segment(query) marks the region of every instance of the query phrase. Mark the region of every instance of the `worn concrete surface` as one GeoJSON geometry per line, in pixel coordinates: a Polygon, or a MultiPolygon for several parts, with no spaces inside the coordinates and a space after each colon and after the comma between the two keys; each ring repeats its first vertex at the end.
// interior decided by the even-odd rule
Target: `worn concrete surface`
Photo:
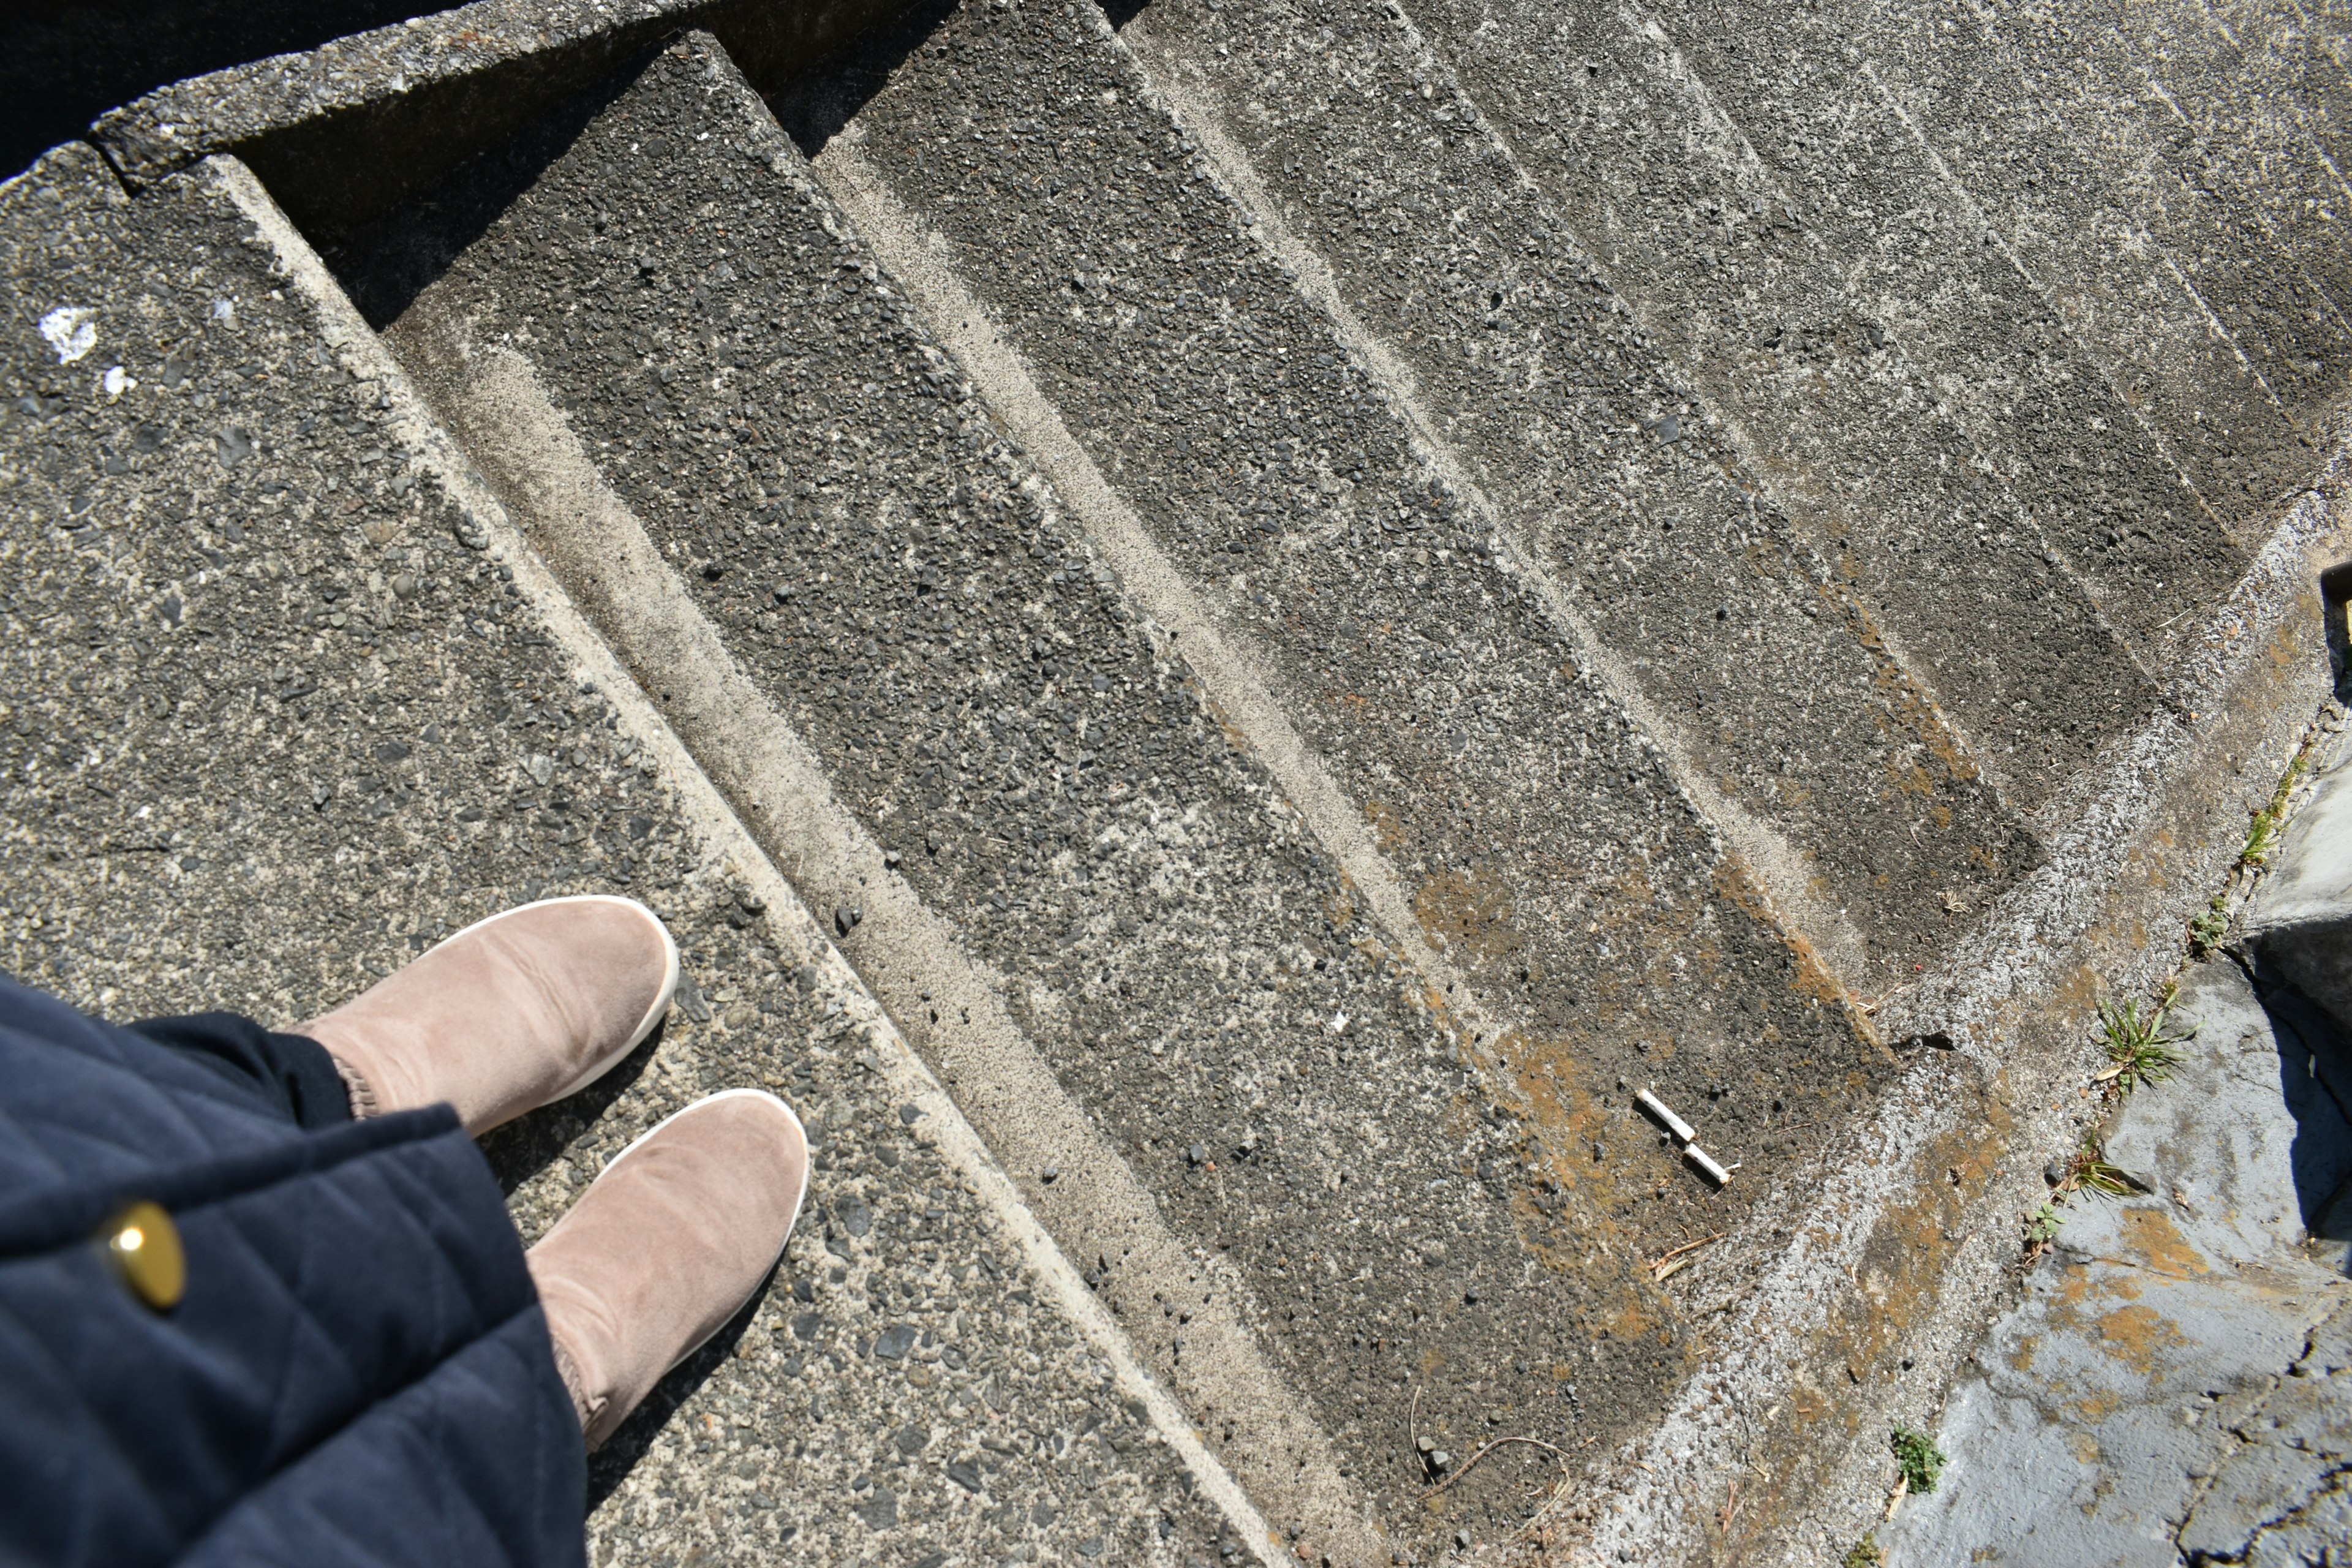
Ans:
{"type": "Polygon", "coordinates": [[[2105,386],[2071,366],[2071,344],[2002,260],[1970,242],[1910,131],[1854,86],[1853,63],[1828,18],[1765,5],[1672,21],[1595,7],[1437,8],[1423,25],[1527,168],[1713,408],[1721,410],[1787,507],[2015,803],[2030,810],[2155,700],[2155,680],[2135,658],[2126,627],[2161,620],[2147,579],[2174,574],[2186,599],[2232,576],[2232,555],[2105,386]],[[2134,572],[2103,514],[2129,504],[2165,542],[2150,572],[2134,572]],[[1991,401],[2010,428],[1972,428],[1971,405],[1991,401]],[[2051,479],[2066,485],[2063,509],[2046,506],[2051,479]],[[1583,61],[1583,71],[1544,68],[1553,58],[1583,61]]]}
{"type": "Polygon", "coordinates": [[[2131,1093],[2106,1134],[2106,1155],[2141,1191],[2119,1199],[2082,1193],[2064,1200],[2056,1242],[2028,1272],[2022,1302],[1991,1328],[1944,1412],[1940,1440],[1951,1461],[1935,1494],[1907,1500],[1876,1536],[1891,1564],[2067,1563],[2096,1568],[2221,1562],[2284,1564],[2330,1562],[2352,1523],[2352,1296],[2344,1240],[2324,1215],[2352,1176],[2352,1052],[2319,1010],[2269,974],[2260,983],[2222,957],[2191,969],[2172,1016],[2190,1038],[2174,1078],[2131,1093]]]}
{"type": "Polygon", "coordinates": [[[14,289],[0,361],[10,405],[0,569],[6,589],[0,750],[11,781],[0,822],[0,936],[9,971],[112,1018],[226,1005],[283,1025],[333,1005],[450,931],[509,903],[556,892],[619,891],[649,900],[679,938],[688,988],[658,1039],[591,1091],[501,1131],[488,1143],[526,1237],[542,1227],[635,1133],[705,1091],[765,1083],[801,1107],[820,1150],[805,1220],[759,1303],[675,1375],[594,1461],[591,1534],[600,1563],[768,1560],[778,1548],[903,1564],[933,1551],[1175,1562],[1213,1552],[1226,1529],[1054,1300],[966,1163],[960,1169],[876,1053],[898,1048],[888,1026],[779,882],[761,899],[723,819],[679,801],[674,742],[593,681],[510,566],[511,531],[450,493],[455,477],[404,387],[351,375],[342,350],[207,165],[131,203],[92,151],[69,148],[0,194],[0,241],[14,289]],[[58,308],[84,311],[60,354],[37,322],[58,308]]]}
{"type": "MultiPolygon", "coordinates": [[[[219,974],[289,1010],[530,886],[638,886],[694,930],[700,996],[616,1100],[519,1132],[499,1155],[534,1226],[608,1143],[694,1084],[774,1079],[826,1105],[838,1263],[805,1258],[810,1298],[697,1364],[600,1476],[599,1552],[660,1561],[812,1550],[837,1560],[1448,1556],[1513,1542],[1559,1468],[1516,1447],[1419,1510],[1431,1447],[1549,1433],[1570,1475],[1536,1523],[1555,1552],[1620,1561],[1836,1560],[1876,1508],[1888,1413],[1921,1421],[2011,1279],[2013,1212],[2076,1108],[2089,999],[2158,975],[2335,677],[2316,574],[2345,558],[2342,23],[2272,0],[2143,5],[2121,20],[2044,6],[1664,5],[1647,11],[1016,1],[926,9],[829,65],[856,6],[527,7],[485,3],[163,89],[93,132],[142,195],[76,195],[110,238],[47,204],[102,172],[71,151],[17,184],[13,305],[17,406],[0,425],[16,620],[5,905],[22,961],[111,1006],[219,974]],[[215,324],[180,297],[235,247],[167,238],[194,189],[228,191],[289,272],[215,324]],[[44,298],[50,277],[137,276],[154,365],[238,343],[214,384],[102,358],[114,303],[44,298]],[[707,70],[570,110],[563,96],[689,19],[707,70]],[[1623,1101],[1655,1084],[1738,1173],[1713,1195],[1623,1101]],[[299,947],[221,864],[328,909],[329,941],[299,947]],[[249,324],[279,308],[324,362],[247,352],[249,324]],[[366,226],[512,127],[520,138],[373,233],[366,226]],[[298,524],[286,578],[238,575],[251,540],[298,524]],[[132,837],[130,798],[232,855],[132,837]],[[305,431],[306,363],[359,374],[305,431]],[[890,1321],[938,1336],[898,1362],[858,1347],[890,1321]],[[377,867],[411,877],[417,917],[388,919],[377,867]],[[171,171],[235,146],[262,175],[171,171]],[[813,169],[728,72],[769,91],[813,169]],[[50,782],[92,751],[100,796],[50,782]],[[279,210],[332,254],[355,312],[279,210]],[[222,429],[154,417],[206,396],[222,429]],[[1650,1260],[1722,1229],[1660,1283],[1650,1260]],[[323,614],[257,653],[264,621],[323,614]]],[[[2176,1524],[2198,1551],[2277,1550],[2328,1534],[2325,1414],[2266,1406],[2304,1446],[2255,1443],[2176,1524]]],[[[2284,1334],[2257,1361],[2327,1373],[2284,1334]]]]}
{"type": "MultiPolygon", "coordinates": [[[[1410,1430],[1473,1431],[1504,1411],[1554,1436],[1631,1421],[1676,1364],[1678,1339],[1616,1250],[1584,1234],[1596,1217],[1535,1163],[1518,1116],[1483,1089],[1434,1006],[1248,756],[1234,748],[1187,679],[1180,648],[1143,626],[1045,488],[993,433],[764,110],[706,39],[665,54],[557,148],[507,148],[471,174],[505,210],[395,321],[389,336],[511,497],[530,492],[531,456],[497,424],[516,400],[476,394],[498,342],[512,343],[734,657],[814,748],[837,795],[961,946],[1008,978],[1012,1017],[1149,1189],[1176,1234],[1237,1268],[1250,1321],[1337,1446],[1341,1472],[1400,1529],[1428,1474],[1410,1430]],[[567,307],[609,279],[625,289],[607,313],[567,307]]],[[[1106,1281],[1151,1363],[1183,1388],[1192,1374],[1176,1281],[1127,1279],[1115,1254],[1106,1281]]],[[[924,954],[893,1009],[918,1045],[950,1051],[960,1020],[928,1016],[948,954],[924,954]]],[[[1238,1467],[1263,1459],[1271,1433],[1247,1411],[1216,1410],[1212,1437],[1238,1467]]],[[[893,934],[848,887],[830,902],[854,963],[893,934]]],[[[1507,1505],[1508,1465],[1457,1489],[1473,1520],[1507,1505]]],[[[1667,1190],[1696,1180],[1640,1145],[1617,1152],[1667,1190]]],[[[1021,1171],[1045,1214],[1087,1200],[1021,1171]]],[[[1340,1523],[1301,1500],[1302,1522],[1326,1533],[1340,1523]]]]}
{"type": "MultiPolygon", "coordinates": [[[[2003,889],[2035,855],[2031,837],[1983,774],[2003,766],[1952,732],[1933,684],[1885,645],[1885,616],[1853,595],[1852,576],[1791,523],[1782,482],[1658,332],[1643,300],[1522,163],[1425,40],[1407,25],[1370,21],[1351,7],[1153,6],[1126,26],[1149,81],[1195,132],[1224,145],[1244,221],[1284,226],[1334,280],[1334,303],[1389,363],[1387,381],[1406,390],[1423,435],[1536,571],[1551,612],[1586,634],[1585,668],[1641,707],[1643,727],[1798,931],[1859,991],[1874,994],[1948,939],[1955,915],[2003,889]]],[[[1160,295],[1129,261],[1121,282],[1145,300],[1160,295]]],[[[1073,118],[1109,118],[1073,94],[1073,118]]],[[[910,180],[937,163],[897,159],[910,180]]]]}
{"type": "MultiPolygon", "coordinates": [[[[1023,363],[1171,574],[1194,584],[1204,629],[1158,615],[1183,645],[1210,627],[1231,646],[1372,829],[1373,848],[1412,904],[1406,948],[1444,952],[1444,988],[1465,981],[1532,1103],[1549,1156],[1644,1256],[1685,1240],[1675,1226],[1722,1223],[1743,1194],[1678,1186],[1669,1211],[1618,1184],[1590,1145],[1633,1131],[1628,1083],[1704,1112],[1719,1154],[1762,1169],[1803,1156],[1838,1119],[1842,1084],[1884,1071],[1888,1060],[1829,992],[1801,934],[1780,928],[1748,869],[1723,849],[1535,584],[1416,453],[1412,432],[1303,299],[1286,295],[1229,201],[1090,4],[996,14],[979,5],[892,34],[824,86],[868,98],[839,133],[824,139],[837,97],[778,100],[830,187],[880,186],[908,209],[910,251],[931,247],[1023,363]],[[1161,169],[1148,204],[1072,185],[1084,148],[1144,148],[1161,169]],[[1068,260],[1099,256],[1106,269],[1076,288],[1068,260]]],[[[1205,693],[1246,732],[1243,704],[1210,683],[1205,693]]],[[[918,299],[952,333],[963,319],[918,299]]]]}
{"type": "Polygon", "coordinates": [[[1961,1],[1950,4],[1840,5],[1834,13],[1869,60],[1874,82],[1920,130],[1996,241],[2094,354],[2228,530],[2249,503],[2277,498],[2296,485],[2304,445],[2335,404],[2342,383],[2345,322],[2321,300],[2303,272],[2243,226],[2231,188],[2204,176],[2164,127],[2162,107],[2141,84],[2115,86],[2080,63],[2083,51],[2045,22],[1961,1]]]}

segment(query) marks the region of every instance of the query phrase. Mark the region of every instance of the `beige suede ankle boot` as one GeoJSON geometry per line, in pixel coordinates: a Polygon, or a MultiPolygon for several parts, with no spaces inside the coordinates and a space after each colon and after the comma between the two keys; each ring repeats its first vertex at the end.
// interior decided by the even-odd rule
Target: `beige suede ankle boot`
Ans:
{"type": "Polygon", "coordinates": [[[341,1069],[357,1114],[367,1115],[449,1101],[476,1135],[585,1086],[608,1070],[653,1031],[668,1006],[680,973],[677,948],[656,915],[637,901],[604,894],[545,900],[486,919],[456,934],[352,1001],[292,1030],[322,1044],[341,1069]]]}
{"type": "Polygon", "coordinates": [[[572,1391],[590,1449],[602,1444],[668,1370],[701,1346],[743,1306],[780,1258],[805,1194],[810,1162],[803,1127],[784,1102],[759,1089],[731,1089],[705,1099],[664,1121],[625,1149],[527,1255],[554,1342],[557,1363],[572,1391]]]}

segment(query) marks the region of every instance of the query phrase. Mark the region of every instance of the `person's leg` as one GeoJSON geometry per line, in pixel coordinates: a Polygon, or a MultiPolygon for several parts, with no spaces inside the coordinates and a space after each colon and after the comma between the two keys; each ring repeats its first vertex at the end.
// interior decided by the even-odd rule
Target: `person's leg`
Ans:
{"type": "Polygon", "coordinates": [[[226,1011],[146,1019],[128,1026],[132,1031],[223,1077],[301,1128],[317,1129],[352,1121],[354,1113],[349,1089],[331,1055],[316,1041],[299,1035],[271,1031],[251,1019],[226,1011]]]}
{"type": "Polygon", "coordinates": [[[575,1405],[496,1175],[447,1106],[307,1128],[298,1123],[341,1093],[323,1050],[289,1047],[244,1020],[163,1020],[142,1030],[108,1024],[0,976],[0,1186],[11,1205],[0,1269],[0,1563],[499,1563],[509,1568],[582,1563],[586,1472],[575,1405]]]}
{"type": "Polygon", "coordinates": [[[348,1004],[296,1026],[293,1033],[320,1042],[352,1086],[352,1106],[362,1116],[446,1101],[455,1105],[468,1131],[478,1134],[588,1085],[649,1036],[667,1009],[679,973],[677,949],[656,915],[633,900],[593,895],[544,900],[495,915],[459,932],[348,1004]]]}

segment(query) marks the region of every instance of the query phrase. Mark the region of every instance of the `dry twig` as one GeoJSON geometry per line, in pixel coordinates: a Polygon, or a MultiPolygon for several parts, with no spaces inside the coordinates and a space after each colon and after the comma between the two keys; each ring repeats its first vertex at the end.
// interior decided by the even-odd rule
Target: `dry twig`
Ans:
{"type": "Polygon", "coordinates": [[[1669,1271],[1664,1268],[1671,1260],[1723,1238],[1727,1232],[1719,1232],[1667,1251],[1645,1265],[1653,1272],[1654,1279],[1662,1280],[1669,1271]]]}
{"type": "Polygon", "coordinates": [[[1425,1501],[1442,1493],[1496,1449],[1516,1444],[1540,1448],[1555,1456],[1565,1466],[1569,1457],[1566,1451],[1540,1440],[1525,1436],[1506,1436],[1488,1443],[1442,1481],[1420,1495],[1416,1501],[1425,1501]]]}

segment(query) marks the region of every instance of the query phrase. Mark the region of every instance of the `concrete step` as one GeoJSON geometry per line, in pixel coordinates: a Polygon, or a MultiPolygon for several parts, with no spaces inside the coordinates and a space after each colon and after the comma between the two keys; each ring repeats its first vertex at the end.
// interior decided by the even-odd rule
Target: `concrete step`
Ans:
{"type": "MultiPolygon", "coordinates": [[[[94,651],[151,603],[71,574],[96,556],[13,500],[121,518],[127,547],[164,551],[145,491],[247,537],[406,463],[420,477],[280,549],[361,595],[373,552],[381,628],[344,602],[272,656],[297,686],[283,730],[202,737],[224,760],[155,775],[221,841],[350,922],[340,965],[398,952],[529,887],[634,886],[688,929],[699,998],[611,1103],[555,1114],[497,1148],[527,1228],[568,1197],[603,1151],[704,1085],[773,1080],[823,1111],[827,1161],[779,1294],[665,1394],[597,1472],[599,1560],[1427,1560],[1523,1531],[1632,1562],[1850,1544],[1891,1409],[1920,1421],[2010,1281],[2004,1205],[2072,1104],[2088,998],[2152,973],[2330,676],[2315,572],[2342,557],[2341,321],[2311,170],[2343,74],[2341,39],[2265,0],[2145,9],[2125,29],[1976,8],[1667,6],[1645,14],[1068,0],[922,6],[819,60],[880,12],[637,0],[625,15],[480,1],[175,85],[106,117],[92,133],[140,195],[76,196],[113,235],[164,234],[186,202],[244,216],[290,342],[376,390],[301,437],[339,456],[288,492],[97,442],[162,394],[131,363],[118,404],[88,355],[51,368],[34,306],[7,350],[36,411],[9,417],[3,548],[42,595],[23,623],[26,689],[82,671],[15,733],[61,768],[82,732],[134,735],[119,675],[94,651]],[[314,777],[371,721],[419,725],[352,838],[260,800],[314,777]],[[1631,1103],[1654,1087],[1739,1172],[1714,1192],[1631,1103]],[[465,764],[520,765],[462,813],[381,843],[465,764]],[[364,633],[338,710],[299,689],[364,633]],[[365,905],[385,868],[414,879],[412,921],[365,905]]],[[[89,997],[170,970],[155,944],[88,942],[164,904],[73,865],[47,783],[10,795],[26,963],[108,955],[89,997]]],[[[91,277],[169,300],[215,252],[178,238],[85,245],[91,277]]],[[[293,943],[247,935],[264,1011],[331,988],[293,943]]],[[[57,221],[88,153],[67,152],[9,189],[13,233],[57,221]]],[[[269,931],[230,894],[179,871],[172,920],[269,931]]],[[[279,359],[200,387],[276,421],[279,359]]]]}
{"type": "MultiPolygon", "coordinates": [[[[2135,647],[2178,607],[2232,580],[2243,564],[2157,449],[2014,270],[1973,241],[1977,227],[1906,125],[1854,82],[1851,63],[1802,22],[1762,6],[1732,26],[1676,16],[1670,34],[1643,14],[1524,5],[1494,9],[1438,5],[1407,13],[1427,34],[1370,30],[1432,87],[1431,107],[1478,124],[1460,138],[1494,144],[1485,160],[1542,195],[1704,400],[1757,479],[1847,583],[2016,805],[2032,810],[2154,700],[2155,680],[2135,647]],[[2135,559],[2109,538],[2124,515],[2147,519],[2148,552],[2135,559]]],[[[1312,100],[1342,90],[1373,114],[1396,69],[1351,71],[1312,100]]]]}
{"type": "MultiPolygon", "coordinates": [[[[1045,1219],[1276,1522],[1361,1560],[1368,1510],[1409,1543],[1433,1530],[1411,1508],[1430,1472],[1410,1439],[1416,1425],[1458,1445],[1499,1415],[1554,1443],[1629,1429],[1678,1373],[1683,1338],[1610,1230],[1620,1208],[1649,1237],[1710,1215],[1706,1186],[1627,1127],[1608,1164],[1525,1123],[1495,1049],[1409,964],[1259,761],[1210,707],[1182,657],[1192,632],[1147,622],[1053,489],[1005,440],[716,43],[697,34],[571,118],[489,153],[423,204],[340,253],[363,300],[404,274],[395,235],[434,272],[385,334],[573,595],[841,937],[843,949],[953,1088],[1045,1219]],[[1042,1105],[1068,1106],[1076,1130],[1040,1137],[1042,1105]]],[[[1775,1095],[1794,1137],[1832,1116],[1871,1060],[1837,1011],[1785,993],[1794,959],[1778,947],[1750,993],[1815,1048],[1745,1065],[1735,1103],[1759,1126],[1775,1095]]],[[[1527,1465],[1515,1454],[1457,1488],[1469,1518],[1505,1518],[1527,1465]]]]}
{"type": "MultiPolygon", "coordinates": [[[[1654,1073],[1667,1094],[1726,1100],[1718,1042],[1789,1029],[1794,1056],[1835,1039],[1790,1024],[1816,970],[1762,911],[1761,891],[1708,835],[1605,682],[1582,661],[1547,583],[1481,532],[1478,510],[1454,498],[1442,464],[1413,460],[1417,433],[1388,385],[1348,363],[1352,345],[1268,282],[1276,274],[1208,166],[1181,158],[1146,211],[1114,190],[1059,199],[1048,194],[1079,139],[1128,135],[1165,152],[1182,141],[1096,14],[1078,5],[1001,24],[974,10],[946,20],[918,51],[882,42],[899,68],[819,154],[814,168],[950,339],[952,350],[1100,538],[1118,541],[1123,581],[1192,649],[1204,685],[1371,896],[1391,884],[1407,945],[1445,952],[1444,984],[1460,975],[1548,1101],[1625,1071],[1654,1073]],[[1000,124],[1005,106],[961,100],[937,61],[982,82],[1028,79],[1069,115],[1033,114],[1012,134],[951,139],[951,126],[1000,124]],[[1071,309],[1067,259],[1116,257],[1086,289],[1108,303],[1071,309]],[[1659,1063],[1655,1030],[1698,1047],[1697,1063],[1659,1063]],[[1631,954],[1672,951],[1685,963],[1649,969],[1631,954]],[[1328,773],[1284,760],[1301,740],[1328,773]],[[1225,651],[1214,671],[1199,662],[1204,638],[1225,651]],[[1318,816],[1314,798],[1337,789],[1339,809],[1318,816]],[[1712,933],[1703,954],[1683,938],[1692,929],[1712,933]],[[958,191],[989,192],[983,215],[958,191]],[[1247,302],[1221,321],[1215,300],[1247,302]]],[[[865,60],[778,99],[807,141],[842,85],[869,80],[865,60]]]]}
{"type": "MultiPolygon", "coordinates": [[[[2142,102],[2168,112],[2167,147],[2177,160],[2200,166],[2210,180],[2258,216],[2263,237],[2315,283],[2339,328],[2352,307],[2352,256],[2347,256],[2340,226],[2347,219],[2346,174],[2322,140],[2341,150],[2343,128],[2315,126],[2297,87],[2218,16],[2198,9],[2126,17],[2111,30],[2087,39],[2090,56],[2118,82],[2137,80],[2142,102]]],[[[2021,19],[2028,28],[2047,27],[2064,14],[2060,7],[2040,5],[2021,8],[2021,19]]]]}
{"type": "Polygon", "coordinates": [[[1980,211],[1998,242],[2098,360],[2222,524],[2242,541],[2261,536],[2250,521],[2298,487],[2309,468],[2306,437],[2335,404],[2343,384],[2342,325],[2312,314],[2303,278],[2232,220],[2221,192],[2167,161],[2131,102],[2119,106],[2090,93],[2069,51],[1966,6],[1851,6],[1839,15],[1870,51],[1879,89],[1894,98],[1980,211]]]}
{"type": "MultiPolygon", "coordinates": [[[[1730,847],[1654,879],[1777,906],[1794,931],[1747,934],[1726,914],[1726,972],[1796,937],[1858,990],[1878,990],[1941,950],[1952,907],[1997,892],[2033,854],[2031,841],[1815,561],[1717,468],[1702,437],[1664,444],[1634,423],[1675,406],[1668,367],[1616,325],[1619,302],[1489,162],[1414,158],[1401,185],[1380,134],[1319,101],[1304,142],[1241,147],[1184,109],[1186,84],[1128,53],[1093,6],[1072,0],[1012,13],[914,14],[852,61],[799,82],[777,101],[826,182],[870,230],[901,210],[908,277],[935,256],[947,289],[931,314],[960,325],[975,311],[1020,362],[1122,514],[1191,583],[1225,637],[1250,645],[1265,681],[1385,841],[1427,931],[1455,942],[1489,1008],[1535,1042],[1592,1039],[1575,998],[1623,985],[1625,935],[1588,934],[1560,877],[1620,888],[1662,779],[1626,780],[1592,742],[1631,722],[1730,847]],[[1509,254],[1523,304],[1547,300],[1588,335],[1582,342],[1502,347],[1478,251],[1509,254]],[[1458,203],[1450,224],[1405,223],[1370,246],[1363,211],[1430,211],[1458,203]],[[1315,197],[1268,207],[1265,188],[1287,184],[1315,197]]],[[[1731,1020],[1687,1023],[1689,976],[1661,973],[1619,1006],[1702,1038],[1741,1027],[1731,1020]]]]}
{"type": "Polygon", "coordinates": [[[843,1559],[898,1540],[975,1559],[1024,1541],[1044,1555],[1172,1563],[1210,1555],[1247,1511],[1152,1384],[1118,1361],[1120,1339],[840,956],[543,573],[377,342],[247,173],[227,159],[169,178],[134,205],[89,148],[74,145],[0,190],[0,246],[21,307],[0,344],[6,438],[0,706],[0,960],[9,972],[118,1020],[225,1005],[288,1025],[341,1001],[471,919],[540,895],[604,890],[646,899],[678,936],[688,985],[663,1033],[592,1090],[499,1131],[486,1147],[533,1236],[639,1131],[705,1091],[769,1085],[800,1106],[819,1149],[813,1208],[761,1300],[661,1387],[592,1466],[597,1562],[771,1561],[780,1550],[843,1559]]]}

